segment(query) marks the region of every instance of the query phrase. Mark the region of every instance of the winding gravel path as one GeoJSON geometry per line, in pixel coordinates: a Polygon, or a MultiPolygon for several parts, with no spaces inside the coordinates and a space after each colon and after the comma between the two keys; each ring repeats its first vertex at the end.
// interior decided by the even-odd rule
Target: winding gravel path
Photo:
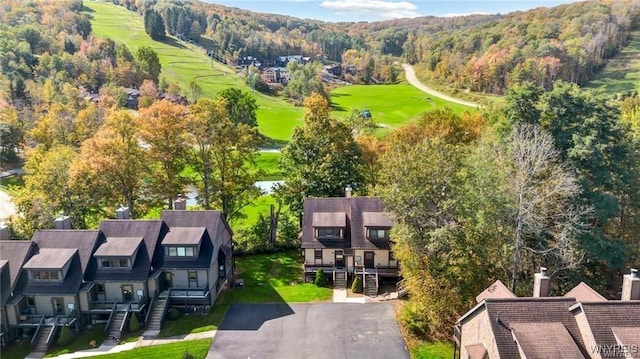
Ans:
{"type": "Polygon", "coordinates": [[[440,92],[430,88],[421,83],[417,78],[414,70],[412,66],[408,64],[402,64],[405,71],[406,79],[410,84],[426,93],[439,98],[462,105],[476,108],[481,107],[480,105],[472,102],[463,100],[449,96],[440,92]]]}

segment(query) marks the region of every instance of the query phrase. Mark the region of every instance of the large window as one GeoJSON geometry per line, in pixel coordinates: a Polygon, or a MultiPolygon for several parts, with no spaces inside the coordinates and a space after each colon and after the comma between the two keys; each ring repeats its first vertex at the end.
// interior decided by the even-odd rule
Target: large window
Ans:
{"type": "Polygon", "coordinates": [[[172,257],[194,257],[196,256],[196,252],[195,247],[187,247],[167,246],[169,247],[165,247],[165,256],[172,257]]]}
{"type": "Polygon", "coordinates": [[[316,260],[322,260],[322,251],[321,249],[317,249],[315,250],[314,251],[314,256],[316,260]]]}
{"type": "Polygon", "coordinates": [[[59,271],[52,271],[36,270],[32,270],[31,273],[31,279],[33,280],[50,281],[59,281],[61,277],[59,271]]]}
{"type": "Polygon", "coordinates": [[[389,239],[389,229],[368,229],[367,232],[367,238],[375,240],[378,239],[389,239]]]}
{"type": "Polygon", "coordinates": [[[335,239],[341,239],[342,237],[342,230],[339,228],[317,228],[316,231],[316,238],[335,239]]]}
{"type": "Polygon", "coordinates": [[[127,259],[112,259],[103,258],[99,261],[101,269],[102,268],[128,268],[130,267],[129,262],[127,259]]]}

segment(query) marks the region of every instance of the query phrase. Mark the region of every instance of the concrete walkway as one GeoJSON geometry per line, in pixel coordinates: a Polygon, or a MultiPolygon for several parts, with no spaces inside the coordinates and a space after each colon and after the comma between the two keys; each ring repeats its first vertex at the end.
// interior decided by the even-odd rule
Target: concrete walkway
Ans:
{"type": "Polygon", "coordinates": [[[350,298],[347,297],[347,289],[343,288],[334,288],[333,291],[333,302],[336,303],[366,303],[367,299],[365,296],[350,298]]]}
{"type": "MultiPolygon", "coordinates": [[[[149,331],[145,332],[136,342],[127,343],[119,345],[114,345],[112,341],[105,342],[98,348],[80,351],[72,353],[56,356],[55,358],[65,359],[76,358],[89,357],[98,355],[115,353],[130,350],[139,347],[144,347],[148,346],[166,344],[180,341],[184,341],[209,338],[213,338],[216,334],[217,330],[205,331],[207,332],[195,333],[165,338],[160,338],[156,339],[158,332],[149,331]]],[[[31,353],[25,359],[38,359],[43,357],[44,353],[31,353]]]]}

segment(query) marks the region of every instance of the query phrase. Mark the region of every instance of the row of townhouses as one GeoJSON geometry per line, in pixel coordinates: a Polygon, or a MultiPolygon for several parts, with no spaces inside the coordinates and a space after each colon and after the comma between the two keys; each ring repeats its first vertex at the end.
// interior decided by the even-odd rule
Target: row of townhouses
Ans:
{"type": "Polygon", "coordinates": [[[220,291],[231,280],[233,273],[232,233],[223,216],[218,211],[186,211],[184,202],[177,201],[175,210],[164,210],[159,220],[130,219],[128,208],[120,208],[116,219],[102,221],[96,230],[72,230],[68,216],[55,219],[55,229],[37,231],[30,241],[7,240],[7,231],[3,230],[0,242],[0,305],[0,337],[5,343],[17,337],[29,337],[37,352],[44,352],[53,342],[62,325],[68,325],[78,329],[88,324],[104,324],[108,340],[120,338],[133,314],[150,330],[160,330],[170,306],[182,306],[206,309],[213,304],[220,291]]]}

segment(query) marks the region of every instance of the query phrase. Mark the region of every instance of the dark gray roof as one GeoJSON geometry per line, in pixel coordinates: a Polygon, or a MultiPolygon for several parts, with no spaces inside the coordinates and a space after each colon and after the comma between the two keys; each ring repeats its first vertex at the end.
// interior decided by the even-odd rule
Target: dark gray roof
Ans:
{"type": "Polygon", "coordinates": [[[215,247],[218,246],[224,250],[225,246],[231,248],[231,232],[226,222],[220,212],[216,211],[167,210],[164,210],[161,217],[168,227],[170,231],[180,228],[206,228],[199,250],[199,254],[197,258],[189,259],[181,258],[176,260],[169,257],[165,257],[163,251],[161,251],[160,260],[160,268],[173,269],[207,268],[211,265],[214,254],[215,247]],[[223,240],[223,232],[228,233],[228,240],[223,240]]]}
{"type": "MultiPolygon", "coordinates": [[[[520,358],[519,352],[514,337],[512,323],[522,331],[526,324],[560,323],[569,333],[569,337],[579,349],[584,357],[588,357],[575,317],[570,313],[569,308],[576,303],[575,298],[555,297],[547,298],[487,298],[479,305],[484,305],[488,315],[500,357],[505,358],[520,358]]],[[[565,347],[572,345],[568,344],[558,341],[547,341],[548,348],[544,348],[549,352],[553,352],[557,349],[551,346],[565,347]]],[[[530,340],[530,336],[522,336],[525,341],[530,340]]]]}
{"type": "Polygon", "coordinates": [[[327,227],[342,228],[346,227],[346,216],[345,212],[313,212],[312,223],[313,227],[327,227]]]}
{"type": "Polygon", "coordinates": [[[73,249],[77,249],[80,260],[81,270],[82,274],[86,273],[89,268],[90,262],[92,258],[92,254],[103,239],[102,238],[99,231],[95,230],[83,230],[71,229],[69,230],[40,230],[35,233],[32,240],[37,244],[39,250],[44,248],[55,249],[62,249],[66,248],[73,249]]]}
{"type": "Polygon", "coordinates": [[[201,241],[204,236],[206,229],[205,227],[171,227],[165,236],[162,241],[162,245],[198,245],[201,241]]]}
{"type": "Polygon", "coordinates": [[[370,220],[377,216],[371,213],[383,213],[383,204],[381,199],[376,197],[334,197],[330,198],[305,198],[304,204],[302,242],[302,248],[337,248],[376,249],[389,249],[389,241],[371,241],[366,238],[365,223],[365,217],[370,220]],[[314,213],[346,213],[346,227],[344,239],[316,239],[314,228],[314,213]]]}
{"type": "Polygon", "coordinates": [[[365,227],[372,227],[389,228],[393,226],[393,222],[388,213],[380,212],[362,212],[363,223],[365,227]]]}
{"type": "Polygon", "coordinates": [[[47,248],[41,248],[36,255],[32,256],[23,267],[25,269],[62,269],[72,258],[77,253],[77,249],[73,248],[59,248],[55,249],[47,248]]]}
{"type": "Polygon", "coordinates": [[[9,261],[9,269],[11,285],[10,286],[12,290],[16,287],[23,264],[29,259],[35,250],[35,246],[32,241],[14,240],[0,240],[0,259],[9,261]]]}
{"type": "Polygon", "coordinates": [[[128,238],[129,243],[120,245],[130,247],[137,246],[138,250],[131,269],[119,269],[97,270],[89,279],[95,281],[113,282],[132,281],[145,281],[152,270],[152,263],[158,261],[161,250],[157,250],[160,244],[160,239],[166,233],[167,229],[163,222],[159,220],[147,220],[121,219],[119,220],[105,220],[100,223],[99,228],[102,233],[107,237],[107,241],[114,239],[117,241],[128,238]],[[140,238],[145,245],[140,246],[140,238]]]}
{"type": "Polygon", "coordinates": [[[100,256],[98,257],[106,256],[129,257],[133,255],[138,249],[143,240],[143,237],[107,237],[105,242],[101,244],[94,254],[94,256],[100,256]]]}
{"type": "Polygon", "coordinates": [[[31,280],[27,281],[25,286],[22,288],[21,293],[25,295],[67,295],[76,294],[82,284],[83,274],[81,263],[81,259],[78,254],[74,254],[71,260],[70,266],[65,277],[60,281],[35,281],[31,280]]]}

